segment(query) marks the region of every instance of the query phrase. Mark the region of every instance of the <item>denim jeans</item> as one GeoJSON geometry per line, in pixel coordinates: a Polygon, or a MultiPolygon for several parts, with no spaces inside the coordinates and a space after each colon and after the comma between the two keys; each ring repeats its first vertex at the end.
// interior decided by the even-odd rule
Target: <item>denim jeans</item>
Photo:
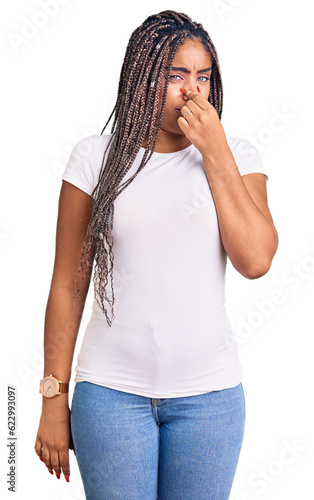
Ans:
{"type": "Polygon", "coordinates": [[[71,405],[71,429],[74,448],[87,500],[227,500],[230,494],[243,440],[245,424],[245,401],[242,383],[234,387],[193,396],[159,399],[155,399],[116,390],[85,381],[76,382],[71,405]]]}

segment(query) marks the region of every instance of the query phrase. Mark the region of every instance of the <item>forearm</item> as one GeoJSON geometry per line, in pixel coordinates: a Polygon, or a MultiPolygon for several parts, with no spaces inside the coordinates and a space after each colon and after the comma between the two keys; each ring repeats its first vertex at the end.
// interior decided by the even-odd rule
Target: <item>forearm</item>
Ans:
{"type": "MultiPolygon", "coordinates": [[[[73,293],[70,289],[52,284],[49,295],[46,309],[44,331],[44,377],[51,374],[63,382],[69,382],[71,375],[71,369],[76,341],[88,289],[81,289],[71,305],[73,293]]],[[[56,402],[67,401],[68,394],[62,394],[51,399],[43,397],[43,401],[52,401],[56,402]]]]}
{"type": "Polygon", "coordinates": [[[236,164],[231,154],[227,155],[222,159],[214,159],[203,156],[204,166],[216,208],[222,242],[227,254],[235,268],[246,277],[252,278],[261,276],[267,272],[277,247],[276,239],[273,228],[269,221],[254,202],[246,188],[236,164]]]}

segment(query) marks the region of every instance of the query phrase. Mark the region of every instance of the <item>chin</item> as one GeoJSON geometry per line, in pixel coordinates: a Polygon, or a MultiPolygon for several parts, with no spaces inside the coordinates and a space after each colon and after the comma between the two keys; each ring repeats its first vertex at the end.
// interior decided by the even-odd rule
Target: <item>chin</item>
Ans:
{"type": "Polygon", "coordinates": [[[172,123],[166,126],[163,126],[163,124],[161,124],[159,132],[163,132],[167,134],[175,134],[177,135],[178,133],[183,134],[182,130],[180,128],[177,124],[172,124],[172,123]]]}

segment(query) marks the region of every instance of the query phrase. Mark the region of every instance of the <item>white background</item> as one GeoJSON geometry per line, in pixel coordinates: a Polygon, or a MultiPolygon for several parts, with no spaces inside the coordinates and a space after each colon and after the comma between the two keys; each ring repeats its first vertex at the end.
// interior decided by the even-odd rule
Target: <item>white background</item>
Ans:
{"type": "MultiPolygon", "coordinates": [[[[14,44],[11,37],[23,37],[26,24],[38,20],[49,0],[6,2],[1,18],[1,59],[2,63],[1,92],[1,149],[2,163],[0,240],[1,264],[1,435],[1,498],[84,500],[83,486],[74,454],[70,451],[71,483],[51,475],[35,453],[34,446],[40,417],[42,396],[38,393],[39,381],[43,374],[43,325],[54,260],[56,220],[61,179],[70,151],[79,140],[94,133],[100,133],[115,104],[121,67],[130,34],[150,15],[168,9],[186,13],[195,21],[203,24],[216,46],[221,68],[224,92],[222,123],[228,137],[241,137],[258,142],[261,157],[268,175],[268,201],[279,236],[279,246],[269,273],[257,280],[244,279],[228,262],[226,280],[228,314],[237,340],[244,373],[243,385],[246,399],[247,419],[244,441],[230,500],[268,500],[309,498],[313,489],[313,284],[314,280],[313,201],[313,138],[312,19],[309,1],[276,0],[160,1],[153,3],[68,0],[48,2],[59,6],[55,15],[46,15],[46,22],[32,37],[14,44]],[[10,383],[17,387],[18,414],[17,475],[17,494],[7,493],[7,387],[10,383]]],[[[74,368],[86,325],[91,314],[92,286],[90,289],[74,355],[70,387],[70,402],[73,394],[74,368]]],[[[111,122],[104,133],[110,133],[111,122]]]]}

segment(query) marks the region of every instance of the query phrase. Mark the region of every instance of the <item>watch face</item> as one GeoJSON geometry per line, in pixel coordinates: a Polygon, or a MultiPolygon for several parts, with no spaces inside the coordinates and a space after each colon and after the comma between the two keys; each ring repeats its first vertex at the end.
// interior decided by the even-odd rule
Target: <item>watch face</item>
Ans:
{"type": "Polygon", "coordinates": [[[42,383],[42,390],[45,396],[48,397],[52,397],[57,391],[57,386],[56,382],[53,378],[49,377],[47,377],[42,383]]]}

